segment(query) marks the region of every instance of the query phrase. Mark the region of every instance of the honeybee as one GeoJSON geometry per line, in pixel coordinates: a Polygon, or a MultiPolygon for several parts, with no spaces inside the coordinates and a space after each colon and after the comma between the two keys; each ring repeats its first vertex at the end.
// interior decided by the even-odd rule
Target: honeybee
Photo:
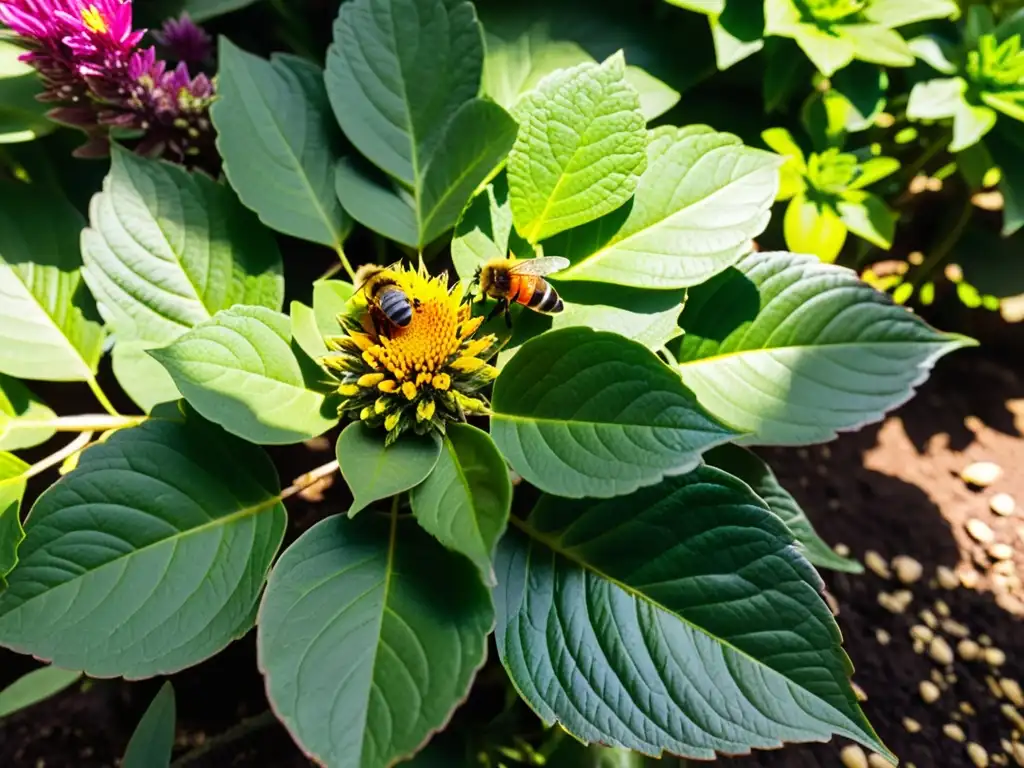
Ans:
{"type": "Polygon", "coordinates": [[[557,314],[563,310],[564,305],[554,288],[543,277],[567,268],[570,264],[569,260],[559,256],[551,256],[520,260],[513,258],[504,259],[500,258],[490,260],[479,268],[473,280],[479,285],[481,294],[498,300],[498,304],[488,317],[492,317],[504,310],[509,326],[511,322],[508,312],[513,301],[542,314],[557,314]]]}
{"type": "Polygon", "coordinates": [[[363,265],[357,273],[357,290],[364,291],[369,304],[377,309],[389,322],[398,327],[406,327],[412,322],[414,304],[399,286],[391,270],[377,265],[363,265]]]}

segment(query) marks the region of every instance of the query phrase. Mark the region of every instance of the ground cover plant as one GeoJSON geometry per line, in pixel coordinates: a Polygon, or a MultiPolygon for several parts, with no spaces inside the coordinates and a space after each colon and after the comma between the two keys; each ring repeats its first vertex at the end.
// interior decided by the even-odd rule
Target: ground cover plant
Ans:
{"type": "MultiPolygon", "coordinates": [[[[263,5],[195,2],[149,37],[120,0],[12,0],[0,3],[4,145],[0,225],[0,645],[51,664],[0,694],[3,715],[85,677],[166,677],[204,661],[253,631],[271,710],[308,757],[326,766],[580,764],[670,756],[703,759],[843,736],[895,760],[862,713],[849,679],[852,669],[815,568],[860,569],[828,547],[753,447],[814,445],[878,420],[911,397],[938,358],[973,341],[937,330],[901,303],[927,308],[946,279],[965,303],[1003,307],[964,278],[972,262],[956,255],[972,237],[1012,248],[1021,219],[1019,189],[1020,15],[1009,8],[895,1],[761,4],[680,2],[645,5],[610,24],[605,10],[445,0],[361,0],[296,8],[273,3],[271,25],[231,24],[263,5]],[[283,483],[265,446],[299,446],[329,434],[337,457],[283,483]],[[339,473],[346,490],[300,535],[290,528],[285,502],[339,473]],[[766,107],[726,98],[728,131],[711,126],[718,81],[744,71],[766,107]],[[32,381],[89,389],[97,412],[74,411],[34,395],[32,381]],[[499,706],[476,720],[459,705],[485,686],[499,706]],[[921,224],[923,205],[957,210],[939,236],[921,224]],[[23,511],[28,484],[57,467],[60,476],[23,511]],[[875,264],[903,238],[901,263],[885,275],[875,264]],[[676,32],[705,45],[681,65],[676,32]],[[217,40],[194,21],[216,18],[217,40]],[[296,278],[324,261],[321,278],[296,278]]],[[[169,765],[174,747],[174,691],[165,683],[128,746],[123,765],[169,765]]]]}

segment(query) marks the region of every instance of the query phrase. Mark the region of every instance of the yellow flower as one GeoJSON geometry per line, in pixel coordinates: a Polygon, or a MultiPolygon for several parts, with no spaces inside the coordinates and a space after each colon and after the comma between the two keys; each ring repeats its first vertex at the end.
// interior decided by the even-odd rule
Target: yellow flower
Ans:
{"type": "Polygon", "coordinates": [[[467,412],[486,413],[488,401],[478,392],[492,381],[498,371],[486,362],[498,351],[498,340],[493,334],[475,338],[483,319],[472,317],[470,303],[464,303],[462,287],[447,288],[447,275],[433,276],[397,265],[386,270],[386,275],[405,295],[412,309],[412,320],[405,326],[394,325],[361,290],[349,303],[349,313],[339,318],[342,334],[325,339],[331,352],[321,363],[339,379],[338,392],[344,399],[339,408],[341,415],[386,428],[389,443],[407,429],[422,434],[430,431],[443,432],[446,421],[463,421],[467,412]]]}

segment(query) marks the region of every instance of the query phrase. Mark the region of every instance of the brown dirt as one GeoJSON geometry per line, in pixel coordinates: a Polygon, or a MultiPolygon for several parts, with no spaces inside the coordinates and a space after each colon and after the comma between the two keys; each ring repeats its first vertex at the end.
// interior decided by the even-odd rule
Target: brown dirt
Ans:
{"type": "MultiPolygon", "coordinates": [[[[917,687],[938,665],[925,654],[915,653],[909,632],[924,608],[939,616],[938,600],[948,605],[950,617],[966,626],[974,639],[986,634],[1008,657],[994,675],[1024,681],[1024,601],[1019,579],[996,575],[984,550],[966,534],[964,523],[974,517],[989,523],[999,541],[1014,547],[1014,567],[1024,568],[1024,465],[1024,386],[1019,374],[973,350],[944,361],[918,397],[882,424],[812,449],[774,449],[763,452],[829,543],[845,543],[858,558],[873,549],[888,559],[906,553],[925,565],[925,578],[909,587],[914,597],[905,613],[893,614],[878,604],[878,592],[892,592],[904,586],[868,572],[864,575],[824,574],[830,591],[838,603],[846,647],[857,668],[854,679],[869,697],[864,706],[884,742],[905,762],[921,768],[965,768],[971,764],[962,745],[943,735],[942,726],[955,721],[993,756],[1001,752],[1000,740],[1013,738],[1013,727],[984,680],[994,672],[983,663],[958,660],[942,674],[955,676],[936,703],[924,704],[917,687]],[[965,465],[977,460],[995,461],[1005,474],[989,489],[971,490],[958,476],[965,465]],[[975,588],[941,589],[933,580],[939,565],[979,574],[975,588]],[[1020,504],[1015,516],[1000,518],[989,510],[988,499],[996,492],[1010,492],[1020,504]],[[908,716],[922,724],[920,733],[909,734],[900,722],[908,716]],[[880,629],[890,633],[891,643],[881,646],[875,634],[880,629]],[[969,703],[973,716],[958,710],[962,702],[969,703]]],[[[82,690],[69,691],[0,723],[0,765],[21,768],[113,766],[160,681],[127,684],[117,681],[92,681],[82,690]]],[[[266,708],[251,635],[214,659],[174,677],[179,713],[179,755],[266,708]]],[[[280,727],[275,725],[189,763],[197,768],[236,766],[290,768],[308,766],[280,727]]],[[[829,744],[800,746],[720,762],[738,768],[829,768],[840,766],[840,739],[829,744]]],[[[329,457],[329,442],[298,451],[273,451],[285,483],[329,457]]],[[[303,530],[325,514],[341,489],[326,489],[327,501],[295,499],[289,508],[296,528],[303,530]]],[[[0,651],[0,686],[36,665],[31,660],[0,651]]]]}

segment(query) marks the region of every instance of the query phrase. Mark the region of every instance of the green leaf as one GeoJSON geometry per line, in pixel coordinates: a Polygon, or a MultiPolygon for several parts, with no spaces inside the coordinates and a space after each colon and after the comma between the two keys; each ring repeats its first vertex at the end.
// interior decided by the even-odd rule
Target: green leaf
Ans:
{"type": "MultiPolygon", "coordinates": [[[[307,356],[314,360],[318,360],[329,352],[324,340],[323,334],[317,325],[315,313],[313,309],[297,301],[292,301],[290,305],[290,329],[291,337],[307,356]]],[[[335,328],[335,333],[339,329],[335,328]]]]}
{"type": "Polygon", "coordinates": [[[71,686],[82,677],[82,672],[67,670],[51,666],[46,666],[32,671],[20,677],[0,692],[0,719],[48,698],[71,686]]]}
{"type": "Polygon", "coordinates": [[[200,22],[241,9],[253,4],[257,0],[184,0],[183,11],[187,12],[194,21],[200,22]]]}
{"type": "Polygon", "coordinates": [[[155,419],[122,431],[82,452],[78,467],[40,495],[27,522],[18,566],[9,576],[9,588],[0,595],[0,644],[94,677],[122,676],[131,679],[167,674],[196,664],[223,649],[253,617],[253,608],[284,533],[286,519],[275,468],[263,451],[191,415],[185,423],[155,419]]]}
{"type": "Polygon", "coordinates": [[[473,279],[477,268],[490,259],[505,258],[511,253],[520,259],[535,256],[534,248],[515,231],[512,219],[507,176],[502,172],[470,201],[457,224],[451,246],[452,258],[458,274],[462,279],[473,279]]]}
{"type": "Polygon", "coordinates": [[[1004,202],[1002,236],[1008,237],[1018,231],[1024,224],[1024,138],[1014,124],[1000,125],[987,137],[985,144],[991,152],[992,157],[1000,169],[999,189],[1003,196],[1004,202]]]}
{"type": "Polygon", "coordinates": [[[722,470],[745,482],[789,528],[805,556],[815,566],[854,574],[863,572],[863,567],[857,561],[839,556],[814,530],[807,516],[793,497],[780,483],[768,465],[750,450],[734,445],[723,445],[713,449],[704,455],[705,462],[711,466],[722,470]]]}
{"type": "Polygon", "coordinates": [[[498,104],[478,98],[483,62],[482,32],[471,3],[454,0],[357,0],[342,6],[334,31],[334,42],[328,53],[326,80],[328,93],[339,123],[349,139],[367,159],[412,191],[390,188],[350,164],[340,164],[335,187],[341,203],[350,214],[366,226],[412,247],[423,247],[454,226],[466,202],[510,151],[518,126],[498,104]]]}
{"type": "Polygon", "coordinates": [[[838,212],[843,223],[849,231],[884,250],[888,250],[892,244],[899,215],[887,206],[881,198],[875,195],[861,191],[848,191],[838,203],[838,212]]]}
{"type": "Polygon", "coordinates": [[[519,101],[514,112],[521,127],[507,164],[511,206],[517,231],[532,244],[562,231],[584,224],[616,209],[631,197],[646,165],[645,149],[647,140],[638,92],[626,81],[624,56],[618,52],[600,65],[587,63],[551,74],[519,101]]]}
{"type": "Polygon", "coordinates": [[[673,108],[681,100],[681,94],[670,86],[637,66],[629,65],[626,69],[626,81],[638,92],[640,99],[640,109],[645,121],[650,122],[663,115],[673,108]]]}
{"type": "Polygon", "coordinates": [[[281,309],[284,288],[280,254],[272,235],[237,199],[231,189],[201,173],[188,173],[178,165],[146,159],[115,146],[112,152],[112,164],[101,193],[93,198],[90,208],[90,227],[81,234],[86,280],[97,299],[102,315],[120,342],[135,341],[154,346],[165,346],[221,310],[239,303],[281,309]]]}
{"type": "Polygon", "coordinates": [[[858,165],[858,176],[848,185],[848,189],[861,189],[881,181],[900,169],[900,162],[894,158],[881,156],[877,156],[868,159],[858,165]]]}
{"type": "Polygon", "coordinates": [[[574,264],[558,274],[558,280],[585,280],[653,288],[679,288],[698,284],[731,265],[751,248],[751,240],[765,229],[778,185],[779,160],[767,152],[745,147],[737,137],[699,125],[680,129],[669,127],[653,130],[647,150],[647,170],[642,174],[632,202],[590,224],[545,244],[545,253],[566,255],[574,264]]]}
{"type": "Polygon", "coordinates": [[[175,738],[175,724],[176,718],[174,689],[170,681],[165,681],[147,709],[132,735],[121,763],[122,768],[167,768],[170,764],[175,738]]]}
{"type": "Polygon", "coordinates": [[[55,123],[46,118],[50,105],[37,101],[36,96],[42,92],[43,86],[35,69],[26,62],[19,61],[19,57],[26,53],[26,49],[5,40],[0,40],[0,145],[30,141],[52,132],[56,127],[55,123]]]}
{"type": "Polygon", "coordinates": [[[268,61],[244,52],[223,36],[219,42],[218,97],[210,112],[218,133],[217,146],[223,158],[225,174],[244,204],[256,212],[266,225],[285,234],[337,248],[343,243],[353,225],[335,196],[333,166],[341,151],[341,136],[330,109],[320,67],[296,56],[276,54],[268,61]]]}
{"type": "Polygon", "coordinates": [[[261,444],[286,444],[300,442],[322,434],[337,423],[337,412],[325,401],[326,375],[292,340],[290,323],[288,317],[263,307],[237,306],[221,312],[184,335],[168,347],[150,352],[168,371],[182,395],[201,415],[244,439],[261,444]]]}
{"type": "Polygon", "coordinates": [[[488,434],[468,424],[451,424],[447,428],[437,463],[425,480],[413,489],[410,495],[412,510],[421,526],[448,548],[467,556],[480,570],[483,581],[490,587],[496,583],[493,568],[494,550],[507,524],[512,502],[512,487],[504,460],[488,434]]]}
{"type": "Polygon", "coordinates": [[[566,302],[563,311],[553,317],[552,328],[556,329],[583,326],[599,331],[609,331],[638,342],[653,351],[658,351],[669,341],[684,333],[677,323],[682,307],[680,303],[659,312],[646,313],[636,312],[616,306],[597,304],[579,304],[566,302]]]}
{"type": "Polygon", "coordinates": [[[93,378],[101,354],[104,334],[92,298],[82,281],[78,238],[84,222],[81,216],[62,195],[39,184],[0,182],[0,372],[18,378],[57,381],[79,381],[93,378]]]}
{"type": "Polygon", "coordinates": [[[41,422],[56,418],[56,414],[40,400],[26,387],[17,380],[0,374],[0,451],[14,451],[32,447],[44,443],[52,437],[55,431],[52,427],[41,426],[33,426],[31,422],[41,422]]]}
{"type": "Polygon", "coordinates": [[[949,151],[958,152],[971,146],[981,140],[995,125],[998,116],[996,111],[988,106],[970,104],[963,95],[956,105],[953,126],[953,137],[949,145],[949,151]]]}
{"type": "Polygon", "coordinates": [[[724,5],[721,13],[708,16],[715,50],[716,63],[718,70],[724,70],[764,48],[764,0],[731,0],[724,5]]]}
{"type": "Polygon", "coordinates": [[[940,36],[924,35],[909,40],[908,44],[916,57],[927,64],[941,74],[952,75],[956,73],[957,67],[954,61],[958,53],[950,43],[940,36]]]}
{"type": "Polygon", "coordinates": [[[339,280],[319,280],[313,283],[313,308],[316,324],[322,335],[337,335],[340,331],[338,316],[345,311],[347,302],[354,294],[354,288],[352,284],[339,280]]]}
{"type": "Polygon", "coordinates": [[[934,120],[952,117],[956,112],[967,84],[961,77],[954,78],[939,78],[916,83],[911,91],[907,107],[907,117],[912,120],[934,120]]]}
{"type": "Polygon", "coordinates": [[[556,722],[581,741],[628,748],[654,756],[668,753],[711,761],[717,753],[745,754],[754,748],[774,748],[791,741],[823,741],[840,734],[888,755],[859,708],[848,678],[852,668],[840,644],[841,634],[820,594],[823,582],[794,546],[790,531],[744,483],[719,470],[705,467],[612,501],[542,498],[529,518],[503,539],[499,548],[496,641],[501,660],[520,693],[545,723],[556,722]]]}
{"type": "Polygon", "coordinates": [[[6,576],[14,569],[18,562],[18,550],[25,537],[21,522],[20,507],[26,488],[26,475],[29,465],[11,453],[0,452],[0,590],[6,587],[6,576]]]}
{"type": "Polygon", "coordinates": [[[796,252],[813,254],[825,262],[833,262],[841,250],[846,238],[847,228],[832,206],[809,199],[805,194],[801,193],[792,198],[787,206],[784,219],[784,236],[787,247],[796,252]]]}
{"type": "Polygon", "coordinates": [[[959,8],[955,0],[872,0],[864,10],[865,17],[871,21],[889,28],[894,28],[930,19],[939,19],[955,17],[959,12],[959,8]]]}
{"type": "Polygon", "coordinates": [[[414,488],[428,477],[438,462],[441,451],[441,441],[432,434],[421,436],[406,434],[389,446],[385,446],[385,432],[380,429],[373,429],[360,422],[353,422],[343,430],[337,442],[336,451],[340,469],[354,497],[347,514],[352,517],[372,503],[414,488]]]}
{"type": "Polygon", "coordinates": [[[663,477],[687,472],[699,463],[701,451],[735,438],[738,433],[712,419],[674,373],[644,346],[615,334],[582,328],[565,328],[532,339],[508,362],[493,385],[491,434],[506,459],[525,480],[549,493],[572,498],[618,496],[660,481],[663,477]]]}
{"type": "Polygon", "coordinates": [[[855,57],[860,60],[892,67],[908,67],[914,65],[914,55],[908,44],[898,32],[873,24],[845,24],[838,27],[840,35],[853,44],[855,57]]]}
{"type": "Polygon", "coordinates": [[[111,355],[113,372],[122,389],[145,413],[151,413],[154,407],[162,403],[177,401],[181,396],[171,376],[165,368],[149,354],[149,350],[155,349],[158,345],[146,342],[128,341],[121,341],[113,347],[111,355]]]}
{"type": "Polygon", "coordinates": [[[748,444],[800,445],[830,440],[840,431],[849,431],[881,419],[885,413],[908,400],[939,357],[957,348],[974,343],[965,337],[939,333],[908,311],[893,304],[889,297],[860,282],[851,270],[821,263],[812,257],[779,252],[753,253],[727,272],[690,291],[680,324],[687,330],[678,355],[683,382],[694,391],[702,404],[718,417],[751,434],[739,440],[748,444]]]}
{"type": "Polygon", "coordinates": [[[259,662],[274,711],[303,749],[315,761],[337,768],[383,768],[415,753],[434,732],[443,728],[455,707],[464,699],[474,676],[485,660],[487,639],[494,617],[489,595],[470,561],[439,546],[412,521],[393,516],[364,515],[354,521],[338,515],[322,521],[301,536],[280,558],[269,581],[258,623],[259,662]]]}

